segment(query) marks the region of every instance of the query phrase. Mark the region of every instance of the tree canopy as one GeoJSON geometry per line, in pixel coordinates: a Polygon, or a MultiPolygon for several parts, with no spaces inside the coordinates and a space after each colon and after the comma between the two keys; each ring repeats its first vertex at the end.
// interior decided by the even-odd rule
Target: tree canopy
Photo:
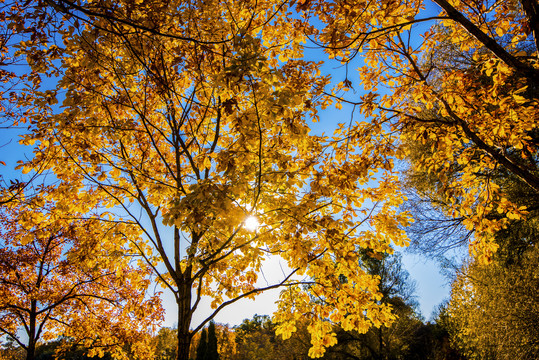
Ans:
{"type": "Polygon", "coordinates": [[[40,195],[21,202],[12,201],[0,210],[0,336],[5,336],[26,351],[26,360],[35,359],[38,342],[47,342],[61,335],[90,350],[90,355],[104,355],[104,350],[118,358],[127,358],[123,344],[132,344],[133,355],[143,359],[147,354],[144,344],[149,333],[161,317],[161,308],[157,297],[148,295],[146,291],[149,284],[148,269],[131,263],[122,246],[122,226],[102,224],[98,216],[91,218],[86,214],[66,212],[61,203],[50,200],[59,189],[55,188],[41,188],[40,195]],[[106,242],[107,238],[115,238],[117,242],[106,242]]]}
{"type": "MultiPolygon", "coordinates": [[[[0,55],[4,64],[24,59],[30,75],[22,77],[11,71],[1,73],[3,110],[13,125],[29,126],[20,144],[34,146],[34,157],[19,164],[24,173],[48,173],[63,191],[61,203],[71,212],[84,213],[94,207],[100,225],[122,227],[121,237],[103,239],[103,247],[126,246],[144,260],[158,283],[173,293],[178,307],[177,360],[187,360],[192,337],[229,304],[273,288],[283,288],[275,318],[278,333],[287,339],[303,321],[312,336],[309,356],[319,357],[338,340],[333,325],[363,333],[390,323],[395,317],[379,290],[380,277],[367,272],[363,254],[379,258],[408,242],[404,229],[411,221],[410,213],[397,211],[405,199],[394,162],[412,158],[413,171],[436,175],[436,185],[429,188],[432,197],[441,200],[440,210],[472,232],[470,250],[480,264],[490,262],[499,245],[493,238],[513,221],[526,218],[534,204],[519,204],[495,178],[501,172],[510,173],[534,196],[539,192],[538,145],[538,6],[536,0],[433,1],[441,8],[427,13],[423,1],[340,1],[204,0],[172,1],[44,0],[20,2],[16,0],[2,7],[4,42],[0,55]],[[346,79],[336,85],[304,51],[305,44],[323,50],[328,58],[346,66],[346,79]],[[332,135],[317,134],[310,129],[329,105],[342,109],[344,104],[354,107],[349,121],[336,121],[332,135]],[[278,255],[287,266],[281,281],[267,285],[258,280],[265,260],[278,255]],[[196,325],[192,322],[204,296],[212,297],[212,313],[196,325]],[[24,84],[8,98],[9,83],[24,84]],[[356,60],[361,60],[356,73],[348,74],[356,60]]],[[[4,191],[0,202],[9,203],[20,191],[17,185],[4,191]]]]}

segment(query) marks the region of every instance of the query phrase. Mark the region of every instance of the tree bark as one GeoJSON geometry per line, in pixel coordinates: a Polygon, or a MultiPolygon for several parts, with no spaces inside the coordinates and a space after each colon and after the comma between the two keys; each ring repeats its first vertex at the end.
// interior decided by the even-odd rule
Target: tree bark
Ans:
{"type": "Polygon", "coordinates": [[[29,320],[28,345],[26,351],[26,360],[34,360],[35,356],[36,346],[36,326],[37,314],[36,316],[37,303],[35,300],[31,300],[31,306],[29,320]]]}
{"type": "Polygon", "coordinates": [[[539,3],[535,0],[520,0],[520,1],[525,12],[526,13],[528,29],[533,35],[536,47],[536,50],[539,50],[539,3]]]}
{"type": "Polygon", "coordinates": [[[34,360],[35,356],[35,352],[36,346],[35,339],[29,339],[28,346],[26,350],[26,360],[34,360]]]}
{"type": "Polygon", "coordinates": [[[178,285],[178,295],[177,299],[178,315],[178,328],[177,339],[178,345],[177,360],[189,360],[189,353],[192,336],[190,329],[191,317],[191,282],[185,282],[178,285]]]}
{"type": "Polygon", "coordinates": [[[434,2],[440,6],[447,14],[451,19],[458,23],[468,31],[473,36],[500,59],[515,70],[521,71],[529,77],[535,80],[537,77],[537,71],[509,53],[499,44],[493,39],[482,31],[479,27],[474,24],[455,8],[446,0],[434,0],[434,2]]]}

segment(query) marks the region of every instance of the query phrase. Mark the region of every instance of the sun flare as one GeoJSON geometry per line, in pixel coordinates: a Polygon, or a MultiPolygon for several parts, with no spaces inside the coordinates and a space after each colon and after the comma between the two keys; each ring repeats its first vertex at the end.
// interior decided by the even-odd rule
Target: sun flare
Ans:
{"type": "Polygon", "coordinates": [[[244,226],[247,230],[252,231],[256,231],[259,226],[259,223],[257,218],[253,216],[249,216],[244,222],[244,226]]]}

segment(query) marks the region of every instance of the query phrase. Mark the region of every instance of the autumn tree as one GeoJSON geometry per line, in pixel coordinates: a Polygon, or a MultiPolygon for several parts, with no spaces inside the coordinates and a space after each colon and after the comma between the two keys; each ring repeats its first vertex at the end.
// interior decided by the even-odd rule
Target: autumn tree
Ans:
{"type": "MultiPolygon", "coordinates": [[[[433,136],[418,143],[416,137],[409,137],[407,141],[408,156],[412,161],[411,181],[426,205],[414,208],[420,211],[428,208],[414,234],[425,241],[419,246],[423,249],[444,250],[472,240],[477,228],[466,222],[470,214],[480,214],[486,224],[503,224],[489,229],[488,240],[497,251],[491,266],[484,267],[479,260],[470,260],[458,271],[458,275],[452,286],[452,297],[447,317],[452,329],[452,339],[469,358],[497,359],[508,358],[535,358],[533,339],[526,331],[534,331],[536,316],[532,298],[536,291],[526,286],[534,286],[535,273],[527,269],[533,261],[537,240],[538,192],[516,169],[512,169],[494,156],[493,166],[487,169],[478,165],[485,155],[482,145],[475,141],[470,141],[450,159],[446,158],[443,171],[432,171],[425,163],[447,149],[433,136]],[[475,167],[473,175],[475,184],[482,184],[485,198],[472,204],[466,212],[453,212],[454,205],[466,201],[465,190],[452,191],[465,174],[471,162],[475,167]],[[522,215],[507,212],[509,208],[524,210],[522,215]],[[467,154],[465,162],[459,157],[461,153],[467,154]]],[[[471,51],[464,51],[461,44],[452,42],[453,28],[445,22],[434,29],[446,35],[439,48],[431,49],[431,55],[420,60],[442,76],[462,71],[476,81],[474,88],[481,86],[487,89],[500,78],[485,70],[477,59],[489,53],[489,46],[471,51]]],[[[537,175],[537,153],[538,135],[536,126],[530,124],[523,134],[525,146],[509,146],[500,139],[519,137],[512,131],[529,119],[517,115],[520,107],[509,109],[509,114],[500,119],[495,117],[503,115],[498,106],[485,105],[480,114],[487,114],[490,122],[498,121],[501,127],[502,137],[493,130],[491,141],[497,150],[531,173],[537,175]]],[[[503,30],[493,37],[523,61],[536,66],[537,43],[529,36],[530,24],[536,24],[536,18],[529,13],[530,1],[502,5],[497,11],[514,10],[519,16],[506,18],[515,21],[516,33],[506,38],[503,30]],[[512,45],[506,42],[512,38],[512,45]]],[[[537,77],[525,71],[513,71],[494,95],[502,98],[513,92],[518,84],[511,81],[525,76],[528,88],[521,92],[520,106],[536,106],[533,121],[537,122],[537,77]]],[[[446,119],[440,116],[436,108],[428,109],[422,108],[420,119],[432,121],[424,124],[425,128],[439,128],[446,119]]]]}
{"type": "Polygon", "coordinates": [[[307,329],[308,322],[302,319],[296,323],[297,329],[288,340],[284,340],[275,334],[276,324],[271,321],[271,317],[267,315],[256,315],[251,319],[246,319],[239,325],[234,328],[236,336],[237,346],[237,354],[232,358],[233,360],[266,359],[277,359],[290,360],[307,358],[308,351],[311,346],[309,333],[307,329]]]}
{"type": "Polygon", "coordinates": [[[154,338],[153,340],[154,346],[154,355],[156,360],[172,360],[176,359],[177,355],[177,348],[176,350],[177,342],[177,332],[174,328],[162,327],[154,338]]]}
{"type": "Polygon", "coordinates": [[[408,272],[403,268],[400,255],[394,255],[383,255],[378,259],[365,256],[364,265],[368,272],[380,278],[379,290],[381,295],[380,302],[390,304],[397,319],[392,323],[388,325],[381,324],[370,329],[365,333],[359,333],[355,331],[349,331],[337,330],[338,344],[329,349],[324,359],[388,359],[411,358],[410,345],[414,340],[416,330],[424,325],[416,309],[417,305],[415,298],[415,285],[409,277],[408,272]]]}
{"type": "Polygon", "coordinates": [[[124,345],[130,343],[134,354],[143,357],[147,355],[144,343],[148,332],[161,315],[158,299],[146,295],[148,271],[143,267],[134,268],[123,255],[126,251],[120,242],[108,244],[105,240],[110,237],[120,239],[130,235],[125,226],[111,223],[107,226],[97,218],[85,219],[78,213],[66,212],[65,203],[52,201],[51,196],[66,189],[41,187],[40,192],[43,197],[34,197],[23,202],[11,202],[2,208],[0,214],[0,333],[25,350],[27,360],[35,359],[38,342],[46,342],[61,336],[69,338],[89,351],[90,355],[103,355],[105,350],[118,358],[126,358],[124,345]]]}
{"type": "Polygon", "coordinates": [[[8,338],[8,341],[4,342],[1,347],[0,350],[0,359],[5,360],[22,360],[24,359],[26,354],[25,353],[23,349],[12,341],[11,342],[8,338]]]}
{"type": "MultiPolygon", "coordinates": [[[[539,200],[537,194],[516,176],[502,167],[488,174],[491,183],[496,184],[510,202],[518,206],[526,207],[527,213],[525,218],[514,218],[506,222],[505,226],[492,234],[492,241],[498,248],[491,265],[485,266],[472,259],[462,266],[458,266],[456,279],[453,283],[451,301],[441,322],[442,328],[446,328],[451,336],[451,347],[458,347],[458,351],[452,350],[454,355],[465,354],[467,358],[488,359],[523,358],[536,358],[532,344],[535,340],[527,333],[534,330],[537,315],[533,303],[535,280],[536,274],[530,268],[534,268],[534,253],[537,246],[537,225],[539,200]],[[531,353],[520,352],[521,348],[527,349],[531,353]]],[[[432,236],[419,249],[429,247],[439,252],[447,249],[448,245],[454,247],[473,234],[473,230],[458,230],[463,217],[447,219],[440,210],[449,202],[447,195],[442,192],[435,191],[436,187],[443,185],[437,174],[428,174],[415,171],[411,175],[416,186],[421,194],[426,194],[426,203],[436,214],[436,218],[428,214],[423,218],[436,226],[419,226],[434,234],[414,232],[411,237],[418,234],[432,236]]],[[[489,219],[500,219],[505,215],[498,209],[490,209],[483,215],[489,219]]],[[[460,167],[456,162],[450,165],[452,175],[457,176],[460,167]]],[[[425,236],[419,238],[425,241],[425,236]]]]}
{"type": "MultiPolygon", "coordinates": [[[[356,249],[368,247],[378,252],[391,251],[391,243],[404,244],[406,239],[401,227],[409,222],[407,214],[396,214],[395,208],[402,202],[391,169],[393,147],[388,147],[386,153],[346,151],[338,134],[333,138],[310,134],[309,122],[317,119],[317,108],[324,105],[323,90],[329,79],[319,75],[319,64],[302,60],[302,44],[311,30],[307,23],[291,13],[291,3],[244,1],[196,1],[182,2],[75,2],[61,1],[44,3],[48,14],[57,18],[54,39],[63,38],[54,44],[21,44],[21,51],[29,55],[37,54],[39,62],[30,64],[38,72],[58,64],[48,53],[36,50],[58,46],[61,57],[57,90],[44,94],[36,93],[36,103],[48,96],[50,104],[61,98],[61,110],[52,107],[34,114],[30,121],[31,132],[21,142],[29,145],[35,142],[35,157],[23,166],[25,172],[44,166],[71,189],[65,197],[96,197],[107,208],[111,223],[138,226],[148,243],[133,245],[152,268],[158,282],[175,295],[178,313],[178,360],[187,359],[191,338],[228,305],[243,298],[252,298],[264,290],[285,287],[277,316],[280,333],[289,337],[299,319],[308,318],[313,339],[310,356],[321,356],[327,346],[334,344],[331,322],[342,323],[344,328],[365,331],[372,325],[392,321],[391,306],[377,303],[377,279],[362,270],[356,249]],[[291,270],[275,284],[259,285],[257,277],[267,256],[279,256],[291,270]],[[213,313],[198,324],[191,323],[203,296],[211,296],[213,313]],[[324,305],[311,306],[310,295],[327,299],[324,305]],[[245,227],[245,223],[259,223],[258,229],[245,227]],[[349,279],[345,285],[339,280],[343,275],[349,279]]],[[[375,132],[363,140],[379,137],[375,132]]],[[[23,11],[39,11],[27,6],[23,11]]]]}
{"type": "Polygon", "coordinates": [[[528,213],[525,219],[512,219],[505,228],[493,234],[493,240],[499,247],[492,264],[485,266],[471,259],[460,268],[452,285],[451,299],[447,311],[453,342],[470,358],[486,359],[533,358],[537,357],[536,334],[538,315],[536,304],[537,262],[537,240],[538,228],[537,196],[529,193],[529,189],[516,179],[507,175],[496,180],[502,188],[507,189],[508,199],[514,203],[527,205],[528,213]]]}
{"type": "Polygon", "coordinates": [[[255,314],[252,319],[244,319],[242,323],[235,328],[237,347],[237,354],[234,360],[244,360],[253,358],[262,359],[268,359],[275,358],[275,351],[274,347],[275,331],[274,327],[269,316],[263,316],[255,314]]]}
{"type": "MultiPolygon", "coordinates": [[[[412,242],[409,250],[428,256],[433,256],[441,259],[451,250],[462,250],[474,236],[474,229],[466,229],[463,223],[465,216],[451,217],[445,211],[451,201],[451,196],[439,190],[444,184],[437,173],[428,173],[418,170],[414,165],[414,160],[412,157],[412,166],[406,171],[408,200],[402,207],[413,214],[415,222],[406,230],[412,242]]],[[[517,218],[506,221],[504,227],[492,234],[491,241],[498,246],[498,259],[509,262],[517,261],[521,254],[537,242],[537,228],[536,224],[539,213],[539,196],[517,177],[501,168],[489,173],[489,181],[500,189],[505,195],[507,200],[519,207],[526,208],[527,213],[525,218],[517,218]]],[[[498,220],[506,216],[501,209],[492,208],[484,212],[484,217],[493,220],[498,220]]],[[[460,166],[454,162],[451,166],[451,176],[458,177],[460,166]]]]}
{"type": "Polygon", "coordinates": [[[236,335],[233,328],[227,324],[222,324],[216,323],[216,332],[218,349],[217,350],[219,354],[221,360],[232,360],[236,354],[237,350],[236,343],[236,335]]]}
{"type": "MultiPolygon", "coordinates": [[[[502,168],[492,172],[490,181],[498,186],[506,195],[508,201],[527,208],[526,218],[512,219],[506,223],[505,227],[492,234],[492,241],[499,247],[490,265],[484,266],[476,260],[467,260],[466,264],[458,267],[456,278],[452,285],[452,293],[449,307],[439,317],[439,325],[450,335],[453,357],[464,353],[467,358],[488,359],[523,358],[533,358],[537,356],[533,351],[535,339],[527,331],[533,331],[537,321],[537,316],[534,302],[536,275],[533,270],[537,245],[538,196],[517,177],[502,168]],[[522,348],[531,353],[520,352],[522,348]]],[[[422,186],[420,192],[434,195],[428,197],[439,210],[449,201],[443,194],[431,190],[442,183],[435,174],[418,174],[416,171],[413,175],[415,179],[431,179],[431,183],[413,182],[422,186]]],[[[445,232],[449,237],[439,242],[440,234],[428,240],[426,246],[440,250],[446,249],[446,244],[459,244],[459,232],[445,232]]],[[[456,226],[458,219],[444,219],[443,214],[436,218],[431,217],[428,221],[438,222],[436,231],[441,228],[449,229],[456,226]]],[[[499,219],[504,215],[495,208],[484,214],[488,219],[499,219]]],[[[465,234],[473,234],[473,231],[464,230],[465,234]]]]}
{"type": "MultiPolygon", "coordinates": [[[[400,139],[430,145],[433,151],[425,154],[416,165],[426,172],[435,173],[443,180],[440,190],[451,200],[443,211],[450,216],[460,218],[467,229],[476,231],[470,249],[483,261],[489,261],[497,246],[491,241],[493,233],[504,228],[510,220],[525,216],[527,209],[508,201],[506,194],[488,176],[501,168],[519,178],[535,194],[539,189],[537,154],[537,98],[538,90],[537,47],[537,4],[533,1],[458,1],[434,0],[442,8],[438,14],[426,13],[424,1],[411,0],[402,2],[374,2],[334,3],[322,1],[309,1],[298,4],[297,9],[305,18],[317,18],[327,25],[315,37],[334,58],[351,65],[354,59],[363,59],[357,77],[347,77],[332,93],[339,105],[349,103],[358,106],[368,122],[352,122],[344,129],[350,140],[345,146],[361,151],[373,147],[373,142],[363,140],[366,133],[378,133],[375,150],[384,152],[400,143],[400,139]],[[439,50],[445,48],[448,41],[468,60],[466,66],[460,66],[450,57],[439,56],[439,50]],[[359,99],[342,95],[358,82],[367,90],[359,99]],[[485,216],[492,209],[499,210],[503,217],[492,219],[485,216]],[[460,169],[457,176],[449,177],[452,163],[458,163],[460,169]]],[[[397,157],[406,157],[409,153],[407,147],[399,147],[397,157]]]]}
{"type": "Polygon", "coordinates": [[[539,314],[537,294],[537,270],[538,252],[536,247],[532,247],[525,252],[519,262],[507,265],[503,262],[496,261],[488,267],[474,262],[467,263],[462,269],[453,285],[448,311],[456,330],[453,336],[455,341],[468,357],[474,359],[533,359],[539,356],[538,338],[539,314]]]}

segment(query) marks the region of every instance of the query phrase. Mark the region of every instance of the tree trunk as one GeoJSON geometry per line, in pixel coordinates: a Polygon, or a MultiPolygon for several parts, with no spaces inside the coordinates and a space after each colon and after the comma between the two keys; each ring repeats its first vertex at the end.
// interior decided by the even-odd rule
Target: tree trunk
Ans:
{"type": "Polygon", "coordinates": [[[473,36],[505,63],[515,69],[528,71],[530,68],[508,52],[499,44],[493,39],[486,34],[455,8],[446,0],[434,0],[447,14],[451,19],[458,23],[468,31],[473,36]]]}
{"type": "Polygon", "coordinates": [[[178,298],[177,302],[178,310],[178,328],[177,339],[178,345],[177,360],[189,360],[189,355],[190,345],[192,337],[190,330],[191,316],[191,282],[187,282],[179,285],[178,298]]]}
{"type": "Polygon", "coordinates": [[[188,331],[186,332],[179,329],[178,330],[178,337],[177,339],[178,343],[178,347],[177,360],[188,360],[189,358],[189,353],[191,337],[188,331]]]}
{"type": "Polygon", "coordinates": [[[378,359],[382,360],[386,358],[386,354],[384,354],[385,348],[384,350],[383,344],[383,340],[382,327],[381,325],[378,329],[379,350],[378,359]]]}
{"type": "Polygon", "coordinates": [[[37,303],[35,300],[31,300],[31,306],[29,320],[29,324],[28,341],[28,345],[26,349],[26,360],[34,360],[35,356],[37,338],[36,340],[36,326],[37,314],[36,316],[37,303]]]}
{"type": "Polygon", "coordinates": [[[34,339],[29,339],[28,345],[26,350],[27,354],[26,355],[26,360],[34,360],[35,356],[36,343],[34,339]]]}
{"type": "Polygon", "coordinates": [[[527,28],[526,30],[530,31],[533,35],[535,42],[536,50],[539,50],[539,3],[535,0],[520,0],[521,3],[527,18],[527,28]]]}

